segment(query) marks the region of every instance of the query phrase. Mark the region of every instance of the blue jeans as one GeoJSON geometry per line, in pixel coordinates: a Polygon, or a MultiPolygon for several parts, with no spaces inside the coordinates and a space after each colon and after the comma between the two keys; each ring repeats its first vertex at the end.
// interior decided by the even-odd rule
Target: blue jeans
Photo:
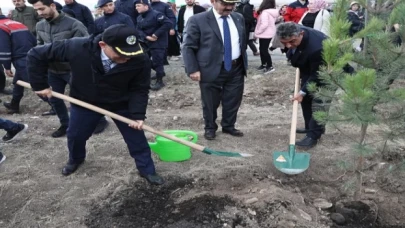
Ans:
{"type": "MultiPolygon", "coordinates": [[[[67,138],[69,153],[69,163],[74,164],[80,163],[84,161],[86,156],[86,142],[90,137],[103,115],[85,108],[72,104],[71,105],[69,126],[67,132],[67,138]]],[[[151,157],[151,151],[144,133],[144,131],[134,129],[129,127],[128,124],[115,120],[114,121],[125,141],[129,150],[131,157],[134,158],[136,166],[140,173],[146,175],[155,173],[155,168],[154,163],[151,157]]],[[[113,112],[119,115],[129,118],[130,113],[127,109],[113,112]]],[[[116,152],[112,151],[110,152],[114,153],[116,152]]]]}
{"type": "Polygon", "coordinates": [[[24,87],[21,86],[15,83],[19,80],[26,82],[28,82],[28,76],[26,70],[26,58],[20,58],[13,61],[13,64],[16,70],[15,73],[13,80],[13,85],[14,85],[12,93],[12,99],[17,102],[20,102],[24,94],[24,87]]]}
{"type": "Polygon", "coordinates": [[[3,130],[10,131],[17,130],[17,129],[19,125],[18,123],[12,122],[12,121],[1,118],[0,119],[0,129],[5,129],[3,130]]]}
{"type": "MultiPolygon", "coordinates": [[[[70,73],[58,74],[48,72],[48,82],[54,92],[58,92],[59,93],[64,94],[65,90],[67,84],[69,84],[70,78],[70,73]]],[[[67,108],[63,100],[62,100],[58,98],[52,97],[48,100],[54,109],[59,119],[62,126],[68,126],[69,124],[69,116],[67,108]]]]}

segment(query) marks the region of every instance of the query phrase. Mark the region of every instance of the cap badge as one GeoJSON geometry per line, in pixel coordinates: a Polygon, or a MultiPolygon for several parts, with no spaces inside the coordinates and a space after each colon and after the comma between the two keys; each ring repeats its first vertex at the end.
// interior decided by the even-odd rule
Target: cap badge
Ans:
{"type": "Polygon", "coordinates": [[[137,40],[135,36],[133,35],[129,36],[126,38],[126,40],[127,44],[132,45],[134,45],[135,44],[137,40]]]}

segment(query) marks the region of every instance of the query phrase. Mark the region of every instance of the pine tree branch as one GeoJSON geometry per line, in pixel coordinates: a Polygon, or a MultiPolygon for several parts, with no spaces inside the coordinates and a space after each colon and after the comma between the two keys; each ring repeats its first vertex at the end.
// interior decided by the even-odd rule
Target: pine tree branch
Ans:
{"type": "MultiPolygon", "coordinates": [[[[373,60],[374,66],[375,68],[373,69],[381,69],[379,66],[379,64],[376,56],[378,56],[378,53],[376,53],[377,49],[372,49],[372,53],[371,58],[373,60]]],[[[370,44],[372,43],[370,42],[369,42],[370,44]]]]}

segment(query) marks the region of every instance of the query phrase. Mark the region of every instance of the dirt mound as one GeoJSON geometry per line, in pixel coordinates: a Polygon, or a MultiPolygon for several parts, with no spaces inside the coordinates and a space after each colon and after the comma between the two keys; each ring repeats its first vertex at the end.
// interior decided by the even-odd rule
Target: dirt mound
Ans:
{"type": "Polygon", "coordinates": [[[161,186],[151,186],[142,181],[138,181],[132,187],[128,186],[122,191],[112,195],[108,198],[93,204],[91,211],[85,222],[88,227],[132,227],[135,223],[138,228],[145,227],[145,228],[156,227],[174,227],[178,228],[201,227],[209,228],[229,226],[234,227],[240,225],[245,227],[247,223],[246,215],[241,214],[242,209],[235,207],[239,204],[229,196],[217,196],[206,194],[185,200],[181,200],[185,193],[192,189],[194,186],[191,179],[180,179],[175,177],[166,178],[169,184],[161,186]],[[239,211],[239,214],[231,212],[232,211],[239,211]]]}

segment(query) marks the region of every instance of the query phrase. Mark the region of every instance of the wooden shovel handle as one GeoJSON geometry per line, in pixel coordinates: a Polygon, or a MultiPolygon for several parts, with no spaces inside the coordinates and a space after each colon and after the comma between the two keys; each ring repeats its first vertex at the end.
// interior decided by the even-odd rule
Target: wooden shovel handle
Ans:
{"type": "MultiPolygon", "coordinates": [[[[83,107],[99,113],[128,124],[135,121],[119,115],[114,113],[85,102],[79,100],[66,95],[62,94],[52,91],[52,96],[69,102],[83,107]]],[[[203,151],[205,147],[176,137],[174,136],[161,131],[159,131],[147,125],[143,124],[143,130],[156,134],[171,140],[190,147],[197,150],[202,151],[203,151]]],[[[27,88],[31,88],[30,84],[23,81],[18,80],[17,83],[19,85],[27,88]]]]}
{"type": "MultiPolygon", "coordinates": [[[[296,129],[297,119],[298,105],[298,101],[294,99],[293,106],[292,119],[291,123],[290,138],[290,145],[295,145],[296,137],[296,129]]],[[[299,91],[299,87],[300,73],[299,68],[296,68],[295,86],[294,93],[294,97],[299,91]]]]}

